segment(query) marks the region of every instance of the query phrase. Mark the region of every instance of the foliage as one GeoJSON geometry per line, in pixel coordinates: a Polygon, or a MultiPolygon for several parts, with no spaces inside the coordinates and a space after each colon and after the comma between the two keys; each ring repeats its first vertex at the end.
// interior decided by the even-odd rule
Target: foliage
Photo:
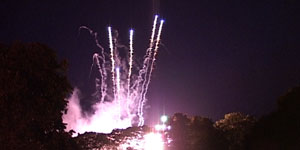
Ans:
{"type": "Polygon", "coordinates": [[[175,150],[188,150],[186,149],[193,150],[203,149],[206,150],[213,150],[226,149],[226,145],[225,141],[213,126],[213,122],[210,119],[198,116],[193,117],[189,117],[185,115],[180,113],[176,113],[169,121],[169,126],[170,124],[172,128],[168,133],[170,137],[173,141],[172,141],[170,149],[175,150]]]}
{"type": "Polygon", "coordinates": [[[65,74],[66,70],[66,61],[58,62],[54,51],[45,45],[37,43],[31,43],[27,44],[16,42],[9,46],[5,45],[0,45],[0,112],[0,149],[67,149],[71,144],[70,134],[64,132],[65,126],[62,121],[62,115],[66,110],[67,100],[65,99],[71,91],[72,89],[65,74]]]}
{"type": "Polygon", "coordinates": [[[299,118],[300,116],[300,87],[294,87],[296,88],[289,89],[287,93],[279,98],[277,102],[278,106],[278,111],[283,112],[281,113],[289,114],[295,117],[295,118],[299,118]]]}
{"type": "Polygon", "coordinates": [[[233,112],[235,113],[231,113],[225,114],[224,119],[222,119],[218,121],[216,121],[214,125],[222,134],[226,139],[229,144],[229,150],[241,150],[245,149],[245,145],[244,144],[247,136],[250,132],[256,121],[256,119],[254,117],[237,112],[233,112]]]}
{"type": "Polygon", "coordinates": [[[130,127],[126,129],[119,129],[113,130],[113,132],[109,134],[98,133],[92,132],[87,132],[83,134],[78,135],[75,139],[80,148],[86,150],[94,150],[113,149],[117,149],[120,145],[125,143],[131,140],[132,139],[140,139],[144,136],[143,135],[151,131],[151,130],[148,126],[145,126],[141,127],[130,127]]]}

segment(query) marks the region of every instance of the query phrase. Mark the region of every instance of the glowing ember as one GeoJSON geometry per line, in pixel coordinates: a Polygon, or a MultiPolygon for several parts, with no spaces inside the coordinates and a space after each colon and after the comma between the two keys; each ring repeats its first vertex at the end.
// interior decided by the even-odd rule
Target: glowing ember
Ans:
{"type": "Polygon", "coordinates": [[[162,28],[164,21],[161,19],[158,31],[156,31],[158,15],[155,15],[149,47],[146,52],[143,63],[141,68],[134,66],[133,59],[133,29],[130,30],[129,41],[129,48],[117,42],[118,33],[110,27],[108,27],[109,47],[109,51],[106,51],[100,44],[97,39],[97,33],[84,26],[80,27],[80,29],[86,29],[94,36],[96,44],[101,51],[101,53],[95,53],[93,57],[93,66],[96,66],[101,77],[95,79],[96,85],[96,91],[95,95],[100,101],[93,106],[94,111],[93,115],[83,114],[79,103],[80,93],[78,89],[75,89],[72,96],[69,100],[68,109],[68,113],[63,116],[63,120],[67,125],[67,131],[72,129],[78,133],[83,133],[88,131],[108,133],[117,128],[120,129],[124,129],[135,124],[142,126],[144,125],[144,107],[146,100],[147,102],[146,96],[148,89],[158,50],[162,28]],[[118,48],[124,48],[128,50],[126,57],[120,55],[118,48]]]}

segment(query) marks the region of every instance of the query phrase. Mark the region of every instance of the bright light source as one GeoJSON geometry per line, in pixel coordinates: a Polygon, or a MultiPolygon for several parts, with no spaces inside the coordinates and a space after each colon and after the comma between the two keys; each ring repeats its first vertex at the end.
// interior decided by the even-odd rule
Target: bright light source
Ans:
{"type": "Polygon", "coordinates": [[[145,140],[144,150],[164,150],[164,144],[162,136],[160,133],[149,133],[144,136],[145,140]]]}
{"type": "Polygon", "coordinates": [[[161,126],[162,125],[159,124],[155,125],[155,129],[156,131],[160,131],[161,130],[161,126]]]}
{"type": "Polygon", "coordinates": [[[118,149],[119,150],[128,150],[128,148],[131,148],[135,150],[164,150],[164,142],[162,134],[158,133],[150,132],[152,133],[145,134],[142,139],[137,137],[127,139],[126,141],[122,143],[118,149]]]}
{"type": "Polygon", "coordinates": [[[171,126],[168,126],[167,129],[170,130],[171,130],[171,126]]]}
{"type": "Polygon", "coordinates": [[[158,131],[165,131],[166,129],[170,129],[164,124],[160,124],[162,125],[158,124],[156,125],[155,126],[155,130],[158,131]]]}
{"type": "Polygon", "coordinates": [[[161,118],[161,122],[166,123],[168,119],[169,118],[165,115],[161,116],[160,120],[161,118]]]}

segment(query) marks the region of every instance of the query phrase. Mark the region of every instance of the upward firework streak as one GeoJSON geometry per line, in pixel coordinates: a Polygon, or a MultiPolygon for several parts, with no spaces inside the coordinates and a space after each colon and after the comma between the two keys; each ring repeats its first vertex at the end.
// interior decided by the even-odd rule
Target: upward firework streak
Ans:
{"type": "MultiPolygon", "coordinates": [[[[151,80],[151,76],[154,68],[154,64],[156,59],[156,57],[158,50],[162,28],[164,21],[165,20],[161,20],[157,36],[156,43],[153,55],[149,74],[147,71],[145,77],[146,78],[147,78],[144,82],[143,86],[144,92],[142,92],[142,98],[140,102],[140,116],[144,116],[143,115],[143,110],[146,98],[146,94],[148,90],[149,85],[151,80]],[[148,74],[148,79],[147,76],[147,72],[148,74]]],[[[139,122],[139,126],[140,124],[141,126],[144,124],[144,120],[143,117],[140,119],[143,119],[139,122]]],[[[147,67],[149,67],[149,63],[148,61],[147,67]]],[[[149,47],[152,48],[152,46],[149,47]]],[[[151,56],[152,55],[148,56],[151,57],[151,56]]]]}
{"type": "Polygon", "coordinates": [[[113,85],[113,89],[114,99],[116,99],[116,93],[115,88],[116,84],[115,79],[115,65],[114,50],[113,45],[112,34],[111,27],[108,27],[109,40],[109,44],[111,57],[111,69],[112,77],[113,85]]]}
{"type": "MultiPolygon", "coordinates": [[[[72,109],[77,112],[78,106],[74,107],[70,106],[70,113],[64,116],[64,121],[71,126],[66,128],[72,129],[80,133],[87,131],[102,132],[110,132],[116,128],[126,128],[135,124],[142,126],[144,125],[143,108],[145,104],[147,92],[154,66],[158,50],[162,28],[164,21],[160,20],[160,25],[157,32],[156,29],[158,16],[156,14],[153,24],[149,47],[146,51],[144,58],[143,64],[141,69],[133,66],[133,55],[134,51],[133,44],[133,29],[130,30],[129,41],[129,51],[126,58],[120,56],[118,47],[125,48],[117,42],[117,32],[112,33],[112,28],[108,26],[108,33],[110,53],[105,52],[104,48],[99,43],[97,39],[97,33],[84,26],[79,29],[86,29],[94,36],[96,44],[101,50],[101,54],[95,53],[93,57],[93,66],[96,65],[101,77],[102,78],[96,78],[96,93],[100,100],[101,101],[93,106],[95,110],[93,115],[86,118],[82,116],[74,116],[72,113],[72,109]],[[74,118],[80,121],[76,121],[74,126],[74,118]],[[111,75],[106,72],[110,69],[111,75]],[[109,60],[104,56],[110,56],[109,60]],[[137,118],[139,122],[136,122],[137,118]],[[100,129],[102,128],[108,128],[106,129],[100,129]],[[111,80],[107,79],[111,78],[111,80]],[[155,39],[156,34],[156,41],[155,39]]],[[[76,101],[72,103],[79,104],[76,101]]]]}
{"type": "Polygon", "coordinates": [[[128,72],[127,87],[127,92],[126,107],[128,115],[130,114],[129,109],[129,105],[128,103],[130,95],[130,84],[132,71],[133,55],[133,29],[131,29],[130,32],[130,36],[129,40],[130,38],[129,47],[130,51],[129,56],[129,68],[128,72]]]}
{"type": "Polygon", "coordinates": [[[152,50],[154,39],[156,28],[157,23],[158,15],[155,15],[155,16],[152,29],[152,33],[151,35],[149,48],[147,49],[143,65],[143,67],[140,71],[139,74],[138,83],[144,83],[142,84],[141,93],[141,97],[139,101],[138,108],[138,115],[140,120],[139,121],[139,126],[142,126],[144,122],[142,104],[143,100],[144,101],[142,96],[145,91],[145,86],[148,72],[150,59],[152,54],[152,50]]]}

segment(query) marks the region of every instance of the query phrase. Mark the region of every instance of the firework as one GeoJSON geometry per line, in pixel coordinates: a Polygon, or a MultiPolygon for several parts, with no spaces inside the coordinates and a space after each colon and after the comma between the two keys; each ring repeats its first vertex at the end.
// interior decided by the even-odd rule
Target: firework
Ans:
{"type": "MultiPolygon", "coordinates": [[[[158,33],[156,41],[156,43],[152,59],[151,65],[150,67],[148,63],[148,65],[150,68],[150,72],[148,74],[148,79],[144,80],[146,84],[143,84],[144,90],[142,93],[142,98],[140,104],[141,104],[140,109],[140,116],[143,116],[143,110],[146,98],[146,94],[148,90],[149,85],[151,80],[151,76],[154,68],[154,64],[156,59],[156,57],[158,50],[162,28],[164,21],[165,20],[161,20],[158,33]]],[[[139,124],[141,127],[144,123],[144,119],[142,118],[141,122],[139,124]]],[[[145,77],[147,77],[146,75],[145,77]]]]}
{"type": "MultiPolygon", "coordinates": [[[[89,131],[109,133],[116,128],[123,129],[131,126],[135,124],[142,127],[144,124],[144,118],[143,116],[146,97],[159,47],[162,28],[164,22],[162,19],[157,32],[156,29],[158,16],[156,14],[153,24],[149,47],[146,51],[141,69],[134,66],[134,59],[133,55],[134,51],[133,46],[133,28],[129,32],[129,48],[125,48],[128,54],[125,58],[119,54],[120,49],[125,47],[117,42],[117,32],[110,27],[108,27],[109,52],[106,52],[104,48],[99,43],[97,39],[97,33],[84,26],[79,29],[86,29],[94,36],[96,44],[101,50],[101,54],[95,53],[93,56],[93,61],[92,68],[97,65],[97,69],[100,75],[100,78],[96,77],[96,94],[99,101],[93,107],[95,111],[92,115],[83,114],[77,112],[72,114],[72,112],[77,111],[79,107],[68,106],[69,111],[63,118],[67,124],[67,129],[72,129],[80,133],[89,131]],[[73,117],[76,123],[67,118],[71,116],[73,117]],[[111,74],[106,73],[110,69],[111,74]],[[105,56],[110,56],[108,60],[105,56]],[[76,107],[76,110],[71,109],[76,107]]],[[[74,96],[77,92],[74,91],[72,98],[78,98],[79,96],[74,96]]],[[[77,103],[69,103],[79,105],[78,100],[77,103]]]]}
{"type": "Polygon", "coordinates": [[[111,27],[108,27],[109,41],[110,52],[111,60],[111,70],[113,85],[113,90],[114,98],[116,98],[115,87],[116,85],[115,81],[116,83],[115,78],[115,65],[114,50],[113,45],[112,34],[111,27]]]}
{"type": "Polygon", "coordinates": [[[128,105],[130,94],[130,84],[132,71],[133,57],[133,29],[130,30],[130,35],[129,40],[130,38],[129,47],[130,50],[129,55],[129,67],[128,71],[127,86],[127,97],[126,101],[127,99],[126,107],[128,115],[130,114],[129,109],[129,105],[128,105]]]}

